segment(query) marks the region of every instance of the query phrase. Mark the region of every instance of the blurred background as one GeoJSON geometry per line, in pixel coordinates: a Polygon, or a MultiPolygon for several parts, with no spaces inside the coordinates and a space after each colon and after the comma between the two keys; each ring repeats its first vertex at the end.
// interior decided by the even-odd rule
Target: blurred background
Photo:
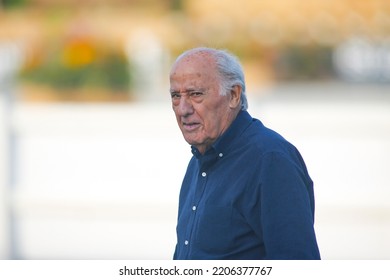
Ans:
{"type": "Polygon", "coordinates": [[[390,0],[262,0],[87,0],[0,0],[0,259],[171,259],[175,244],[175,230],[179,189],[191,153],[178,128],[170,105],[168,75],[170,66],[177,55],[188,48],[205,46],[228,49],[241,59],[246,75],[250,113],[287,138],[301,151],[315,184],[316,204],[316,232],[323,259],[390,259],[390,0]]]}

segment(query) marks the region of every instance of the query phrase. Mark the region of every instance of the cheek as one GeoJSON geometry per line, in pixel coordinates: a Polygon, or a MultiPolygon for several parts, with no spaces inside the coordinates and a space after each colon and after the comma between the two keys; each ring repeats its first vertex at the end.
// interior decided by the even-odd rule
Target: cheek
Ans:
{"type": "Polygon", "coordinates": [[[180,116],[177,111],[175,107],[173,105],[172,108],[176,119],[179,124],[180,116]]]}
{"type": "Polygon", "coordinates": [[[219,120],[218,115],[215,115],[217,114],[211,112],[211,113],[208,114],[204,116],[203,122],[204,132],[210,135],[217,133],[219,120]]]}
{"type": "Polygon", "coordinates": [[[225,127],[228,112],[225,110],[221,110],[221,108],[215,108],[214,110],[210,111],[211,112],[207,115],[206,122],[207,132],[210,134],[215,135],[213,136],[220,134],[223,127],[225,127]]]}

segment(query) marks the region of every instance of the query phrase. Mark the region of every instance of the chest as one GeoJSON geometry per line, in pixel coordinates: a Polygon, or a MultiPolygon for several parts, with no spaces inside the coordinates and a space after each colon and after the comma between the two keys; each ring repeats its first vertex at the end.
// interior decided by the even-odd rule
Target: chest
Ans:
{"type": "Polygon", "coordinates": [[[259,168],[259,158],[254,155],[250,157],[241,154],[241,156],[237,155],[218,157],[213,160],[203,161],[194,161],[190,164],[183,182],[180,197],[180,207],[182,210],[195,208],[202,209],[216,208],[214,207],[225,209],[234,208],[236,211],[240,211],[240,208],[245,207],[245,197],[252,194],[247,193],[253,191],[253,185],[258,184],[259,168]]]}

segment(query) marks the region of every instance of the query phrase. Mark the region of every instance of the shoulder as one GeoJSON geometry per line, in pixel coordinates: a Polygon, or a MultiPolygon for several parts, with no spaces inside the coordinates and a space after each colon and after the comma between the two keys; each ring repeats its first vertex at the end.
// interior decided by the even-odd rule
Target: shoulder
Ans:
{"type": "Polygon", "coordinates": [[[291,142],[287,140],[279,133],[265,126],[260,120],[253,118],[251,123],[243,133],[241,136],[239,141],[241,146],[241,153],[248,155],[248,157],[253,157],[257,163],[261,165],[267,161],[281,161],[288,162],[293,165],[302,169],[306,172],[306,166],[302,157],[299,151],[291,142]]]}
{"type": "Polygon", "coordinates": [[[295,146],[287,140],[280,134],[272,129],[265,126],[259,119],[253,118],[251,123],[244,132],[241,139],[242,143],[246,143],[247,147],[258,154],[278,153],[279,154],[287,154],[287,155],[296,150],[295,146]]]}

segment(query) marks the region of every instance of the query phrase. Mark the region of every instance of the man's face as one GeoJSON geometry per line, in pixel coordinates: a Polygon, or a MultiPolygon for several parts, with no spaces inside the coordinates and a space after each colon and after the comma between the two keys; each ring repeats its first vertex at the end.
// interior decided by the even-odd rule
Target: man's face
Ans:
{"type": "Polygon", "coordinates": [[[170,89],[172,101],[172,106],[179,126],[185,139],[189,144],[194,146],[203,154],[210,146],[228,127],[231,123],[235,115],[233,111],[229,106],[231,97],[229,93],[224,96],[220,95],[220,80],[217,73],[214,59],[207,53],[196,53],[185,57],[181,59],[173,66],[170,76],[170,89]]]}

